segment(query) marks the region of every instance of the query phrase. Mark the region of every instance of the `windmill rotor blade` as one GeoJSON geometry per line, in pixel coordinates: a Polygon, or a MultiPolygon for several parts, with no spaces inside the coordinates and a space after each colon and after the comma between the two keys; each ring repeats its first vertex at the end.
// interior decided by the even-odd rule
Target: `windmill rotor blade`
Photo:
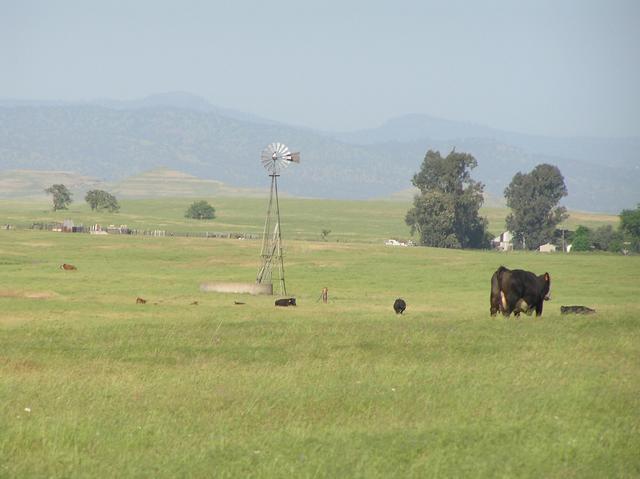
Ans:
{"type": "Polygon", "coordinates": [[[272,157],[272,156],[276,150],[276,147],[274,143],[267,145],[267,147],[264,151],[265,156],[272,157]]]}
{"type": "Polygon", "coordinates": [[[280,150],[280,155],[285,155],[289,153],[289,148],[287,146],[283,145],[282,144],[282,148],[280,150]]]}
{"type": "Polygon", "coordinates": [[[269,157],[266,158],[262,158],[261,160],[261,164],[262,163],[264,167],[266,167],[271,163],[274,161],[269,157]]]}
{"type": "Polygon", "coordinates": [[[261,156],[261,160],[264,161],[270,161],[272,158],[272,151],[270,151],[270,148],[265,148],[262,153],[261,156]]]}

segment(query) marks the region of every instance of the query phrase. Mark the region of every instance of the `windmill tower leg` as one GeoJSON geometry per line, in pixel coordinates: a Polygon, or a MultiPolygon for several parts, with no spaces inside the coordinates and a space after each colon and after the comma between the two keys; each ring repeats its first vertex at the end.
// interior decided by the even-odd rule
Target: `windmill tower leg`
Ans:
{"type": "Polygon", "coordinates": [[[262,263],[257,275],[256,283],[274,283],[273,268],[275,262],[277,266],[276,279],[281,295],[286,295],[286,288],[284,276],[284,266],[282,250],[282,239],[280,225],[279,201],[278,197],[277,180],[278,175],[272,174],[270,195],[263,234],[263,240],[261,253],[262,263]],[[272,222],[276,222],[272,231],[272,222]]]}
{"type": "Polygon", "coordinates": [[[271,283],[272,279],[271,270],[272,247],[271,234],[271,223],[273,199],[274,192],[275,176],[272,175],[271,187],[265,222],[263,233],[263,239],[261,251],[261,266],[258,272],[256,280],[257,283],[271,283]]]}
{"type": "Polygon", "coordinates": [[[276,259],[278,263],[278,273],[279,278],[280,288],[281,295],[286,295],[286,289],[284,271],[284,265],[282,249],[282,240],[280,222],[279,200],[278,198],[277,181],[274,182],[275,190],[276,212],[277,221],[276,226],[277,234],[276,243],[275,247],[276,259]]]}

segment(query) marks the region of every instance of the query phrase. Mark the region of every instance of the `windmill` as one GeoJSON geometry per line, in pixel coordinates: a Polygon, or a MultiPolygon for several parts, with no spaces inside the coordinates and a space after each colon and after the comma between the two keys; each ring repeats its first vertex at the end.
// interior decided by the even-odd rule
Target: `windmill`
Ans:
{"type": "Polygon", "coordinates": [[[290,164],[300,162],[300,154],[289,151],[288,147],[281,143],[271,143],[262,151],[261,162],[271,178],[270,194],[263,235],[263,240],[261,252],[262,263],[257,275],[256,283],[273,283],[273,272],[274,262],[276,266],[276,280],[279,284],[281,295],[286,295],[286,290],[282,249],[282,240],[280,224],[280,216],[278,196],[277,179],[280,175],[279,173],[290,164]]]}

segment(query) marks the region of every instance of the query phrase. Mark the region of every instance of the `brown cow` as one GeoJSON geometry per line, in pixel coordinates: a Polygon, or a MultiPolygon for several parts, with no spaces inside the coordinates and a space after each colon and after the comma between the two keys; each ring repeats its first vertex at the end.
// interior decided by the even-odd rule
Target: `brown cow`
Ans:
{"type": "Polygon", "coordinates": [[[146,304],[147,300],[144,299],[140,297],[137,297],[136,302],[138,304],[146,304]]]}
{"type": "Polygon", "coordinates": [[[77,269],[74,265],[65,263],[64,262],[61,266],[60,264],[60,269],[65,270],[77,270],[77,269]]]}

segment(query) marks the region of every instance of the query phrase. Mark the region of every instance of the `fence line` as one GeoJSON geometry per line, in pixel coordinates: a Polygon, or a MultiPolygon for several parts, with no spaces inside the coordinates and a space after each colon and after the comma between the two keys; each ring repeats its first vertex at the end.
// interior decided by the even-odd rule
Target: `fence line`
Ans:
{"type": "MultiPolygon", "coordinates": [[[[212,231],[198,232],[170,231],[156,229],[152,230],[123,227],[114,227],[100,228],[95,225],[88,228],[83,225],[71,226],[65,226],[59,223],[33,223],[28,227],[24,227],[20,229],[27,229],[56,232],[73,233],[98,234],[113,234],[158,237],[181,237],[204,238],[248,239],[260,239],[261,235],[249,233],[233,232],[210,232],[212,231]]],[[[16,225],[5,225],[10,227],[15,230],[16,225]]]]}

